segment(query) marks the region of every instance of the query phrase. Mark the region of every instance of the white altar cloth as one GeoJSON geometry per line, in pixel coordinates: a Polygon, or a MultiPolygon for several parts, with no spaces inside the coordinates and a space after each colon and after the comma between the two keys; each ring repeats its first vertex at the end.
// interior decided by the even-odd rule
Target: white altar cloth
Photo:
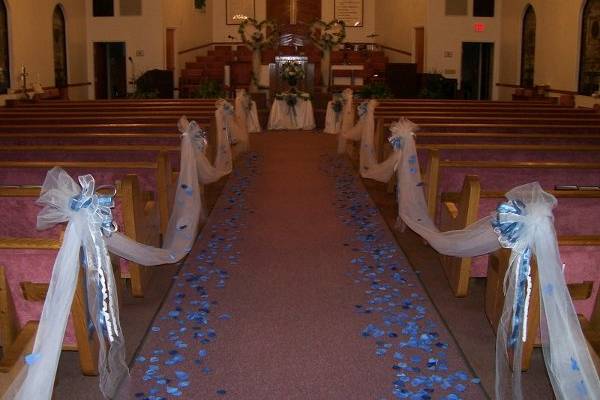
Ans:
{"type": "Polygon", "coordinates": [[[315,128],[315,122],[312,101],[298,98],[296,104],[293,108],[294,112],[292,110],[287,104],[285,100],[274,100],[269,117],[268,129],[272,130],[293,129],[311,130],[315,128]]]}

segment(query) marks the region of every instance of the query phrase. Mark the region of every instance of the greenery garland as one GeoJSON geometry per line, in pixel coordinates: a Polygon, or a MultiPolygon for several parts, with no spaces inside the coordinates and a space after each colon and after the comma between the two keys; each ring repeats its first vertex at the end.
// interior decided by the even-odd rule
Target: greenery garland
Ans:
{"type": "Polygon", "coordinates": [[[330,50],[344,42],[346,35],[346,27],[344,21],[340,20],[333,20],[328,23],[318,20],[310,24],[310,38],[313,43],[322,50],[330,50]],[[333,28],[339,28],[336,30],[333,28]]]}
{"type": "Polygon", "coordinates": [[[275,94],[275,99],[280,100],[285,100],[288,105],[292,102],[294,106],[299,98],[302,100],[307,101],[311,100],[311,95],[306,92],[302,92],[295,90],[287,92],[283,92],[275,94]]]}
{"type": "Polygon", "coordinates": [[[273,47],[277,44],[279,37],[279,29],[276,22],[269,20],[265,20],[259,23],[256,19],[250,18],[246,18],[240,25],[238,31],[241,37],[241,41],[253,50],[261,50],[265,48],[273,47]],[[255,30],[248,39],[246,32],[248,25],[253,26],[255,30]],[[263,33],[263,27],[267,30],[271,30],[270,34],[265,38],[266,33],[263,33]]]}

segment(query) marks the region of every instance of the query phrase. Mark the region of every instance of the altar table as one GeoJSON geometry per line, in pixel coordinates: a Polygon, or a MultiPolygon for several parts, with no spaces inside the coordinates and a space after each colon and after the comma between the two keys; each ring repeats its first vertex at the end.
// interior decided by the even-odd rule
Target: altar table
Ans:
{"type": "Polygon", "coordinates": [[[285,100],[275,99],[271,108],[268,125],[268,129],[273,130],[291,130],[296,129],[307,130],[311,130],[315,129],[315,122],[312,101],[298,98],[294,107],[289,107],[285,100]]]}

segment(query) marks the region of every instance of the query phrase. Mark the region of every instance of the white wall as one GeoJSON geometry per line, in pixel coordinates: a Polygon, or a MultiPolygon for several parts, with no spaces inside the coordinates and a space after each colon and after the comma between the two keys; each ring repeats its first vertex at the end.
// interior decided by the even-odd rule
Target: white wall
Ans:
{"type": "MultiPolygon", "coordinates": [[[[458,79],[460,86],[462,49],[462,42],[487,42],[494,43],[494,64],[493,83],[497,82],[499,77],[501,55],[500,50],[500,44],[502,0],[495,0],[495,17],[491,18],[481,17],[473,17],[473,0],[468,1],[468,16],[445,16],[445,0],[429,0],[425,32],[425,72],[435,72],[442,73],[445,77],[458,79]],[[485,32],[475,32],[474,23],[485,23],[485,32]]],[[[493,95],[496,99],[497,91],[494,85],[493,95]]]]}
{"type": "Polygon", "coordinates": [[[376,42],[383,45],[412,53],[413,56],[401,55],[403,54],[386,50],[386,54],[390,62],[415,62],[414,54],[415,46],[415,28],[425,26],[427,11],[427,0],[377,0],[375,8],[376,20],[375,19],[376,33],[380,35],[376,38],[376,42]]]}
{"type": "Polygon", "coordinates": [[[166,36],[166,29],[170,28],[175,29],[175,75],[174,73],[175,86],[177,87],[181,71],[185,66],[185,61],[192,61],[199,52],[193,52],[187,53],[180,56],[176,53],[180,51],[198,46],[204,44],[212,42],[213,8],[212,1],[207,1],[206,7],[201,10],[195,9],[193,1],[187,0],[162,0],[163,18],[163,31],[166,36]]]}
{"type": "MultiPolygon", "coordinates": [[[[55,86],[54,69],[52,21],[54,9],[57,4],[62,4],[66,22],[67,37],[68,83],[82,83],[87,81],[87,67],[85,47],[86,35],[84,13],[84,3],[80,0],[6,0],[9,18],[9,38],[11,89],[20,89],[20,77],[21,68],[24,64],[29,72],[28,83],[38,82],[45,86],[55,86]]],[[[71,98],[78,99],[85,98],[88,90],[84,88],[74,88],[69,91],[71,98]]],[[[0,103],[4,104],[4,99],[15,96],[0,96],[0,103]]]]}
{"type": "MultiPolygon", "coordinates": [[[[92,2],[86,0],[87,8],[86,12],[87,28],[87,34],[88,80],[93,83],[94,79],[94,42],[126,42],[126,57],[132,57],[135,64],[135,75],[139,76],[149,69],[165,69],[165,33],[163,27],[162,0],[142,0],[142,16],[119,16],[119,0],[115,0],[115,17],[93,17],[92,2]]],[[[127,61],[127,81],[131,79],[133,71],[131,63],[127,61]]],[[[90,97],[94,97],[94,84],[89,89],[90,97]]]]}
{"type": "MultiPolygon", "coordinates": [[[[502,60],[497,82],[520,85],[521,43],[522,19],[527,4],[531,4],[534,8],[536,15],[536,39],[534,85],[549,85],[555,89],[571,91],[578,91],[578,80],[582,10],[585,0],[504,0],[502,7],[502,60]]],[[[578,105],[590,106],[598,101],[586,96],[578,96],[578,105]]],[[[502,89],[499,96],[504,99],[509,99],[514,89],[502,89]]]]}
{"type": "MultiPolygon", "coordinates": [[[[226,25],[225,19],[226,11],[226,0],[215,0],[213,10],[213,41],[218,42],[227,42],[232,40],[227,37],[229,35],[235,37],[235,41],[239,41],[238,25],[226,25]]],[[[365,37],[370,34],[376,33],[375,16],[375,0],[364,0],[364,16],[363,27],[357,27],[355,28],[347,27],[347,31],[346,41],[355,42],[372,42],[375,40],[365,37]]],[[[334,0],[322,0],[321,13],[321,19],[328,22],[334,18],[334,0]]],[[[266,0],[255,0],[255,18],[259,21],[266,19],[266,0]]],[[[395,2],[397,0],[386,0],[395,2]]]]}

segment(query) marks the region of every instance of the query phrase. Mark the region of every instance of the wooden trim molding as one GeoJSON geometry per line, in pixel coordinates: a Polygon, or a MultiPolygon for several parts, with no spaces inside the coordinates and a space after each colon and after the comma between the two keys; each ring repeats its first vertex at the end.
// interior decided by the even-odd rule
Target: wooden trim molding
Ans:
{"type": "Polygon", "coordinates": [[[216,45],[243,45],[243,42],[213,42],[205,44],[189,48],[179,51],[178,54],[179,55],[185,54],[194,51],[199,50],[216,45]]]}

